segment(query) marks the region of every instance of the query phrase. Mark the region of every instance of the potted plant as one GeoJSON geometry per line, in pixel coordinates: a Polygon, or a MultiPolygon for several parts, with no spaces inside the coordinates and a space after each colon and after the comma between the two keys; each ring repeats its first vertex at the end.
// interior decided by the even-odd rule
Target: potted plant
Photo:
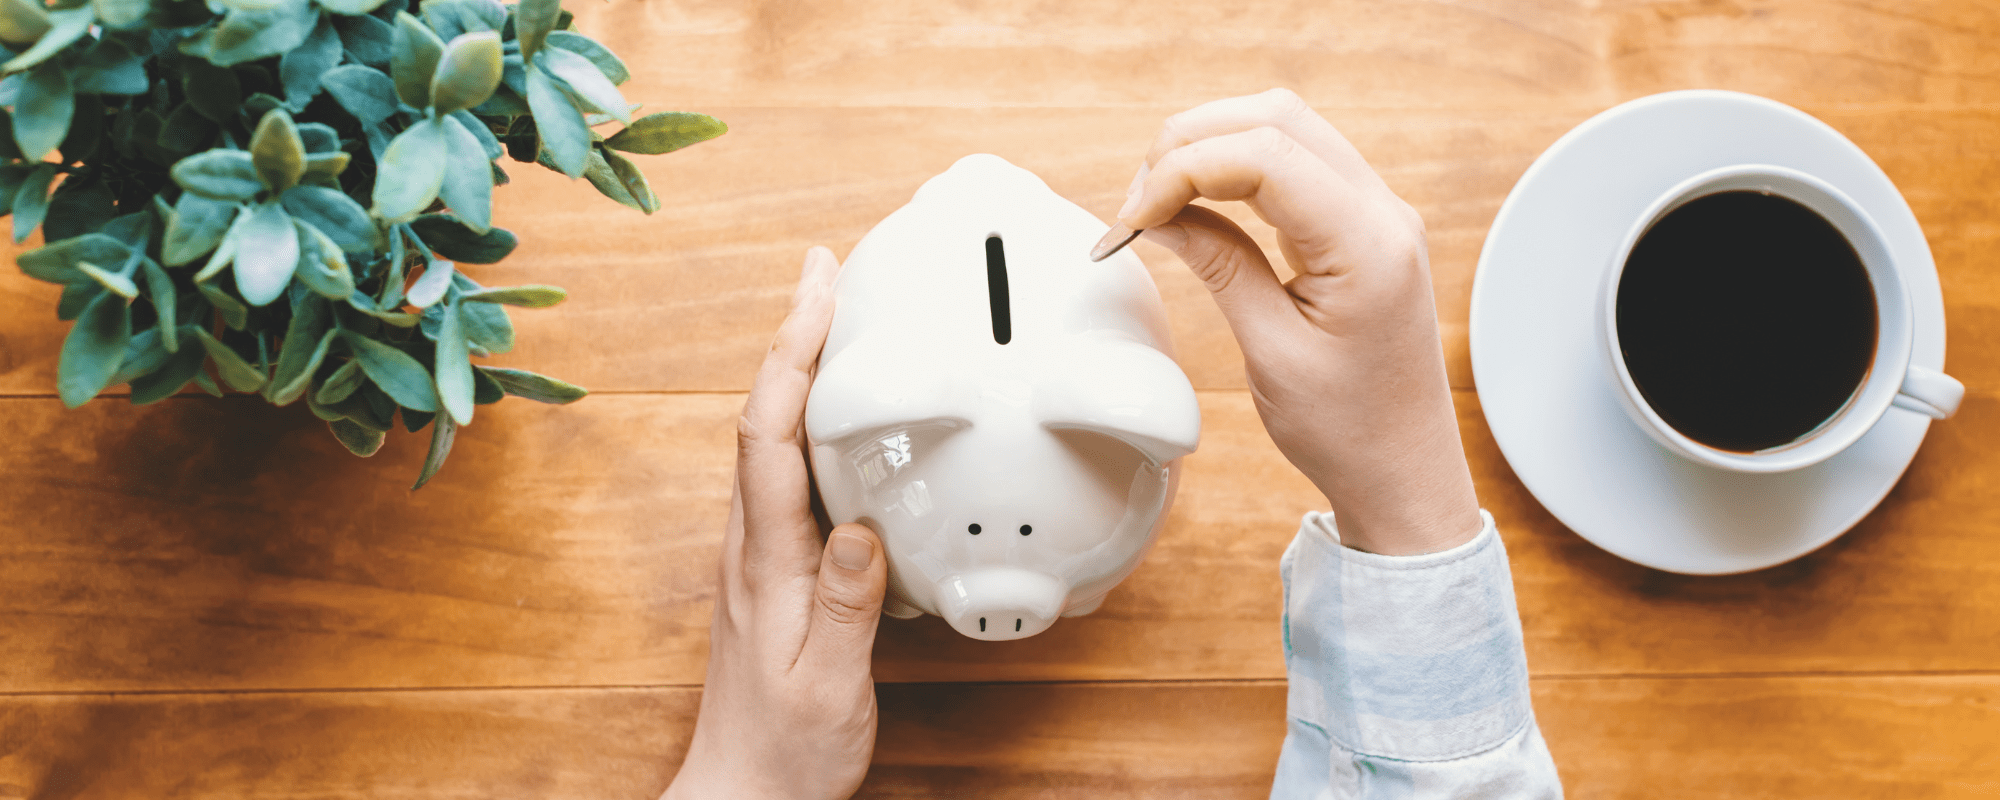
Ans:
{"type": "Polygon", "coordinates": [[[457,428],[472,422],[475,406],[513,395],[555,404],[575,401],[585,389],[527,371],[477,365],[471,359],[509,351],[515,342],[506,307],[541,308],[565,298],[552,286],[483,287],[460,265],[497,263],[517,246],[514,234],[492,225],[492,191],[508,179],[497,162],[503,155],[588,180],[605,196],[646,213],[658,209],[657,198],[627,154],[661,154],[722,134],[726,126],[706,115],[668,112],[636,117],[618,89],[630,72],[611,50],[575,30],[556,0],[219,0],[0,0],[0,132],[0,215],[11,213],[15,242],[41,227],[46,244],[17,258],[26,275],[64,285],[56,316],[74,322],[60,354],[58,395],[73,408],[115,385],[128,384],[133,404],[156,403],[191,384],[220,397],[224,386],[282,405],[303,401],[355,455],[373,455],[398,417],[409,432],[432,426],[430,451],[415,484],[421,488],[446,460],[457,428]],[[624,126],[607,137],[594,130],[614,120],[624,126]]]}

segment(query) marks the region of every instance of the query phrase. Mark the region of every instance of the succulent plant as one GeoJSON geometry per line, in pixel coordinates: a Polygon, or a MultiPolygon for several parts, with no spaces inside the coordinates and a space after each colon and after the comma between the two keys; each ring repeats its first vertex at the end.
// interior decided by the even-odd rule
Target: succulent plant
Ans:
{"type": "Polygon", "coordinates": [[[649,214],[659,200],[626,153],[661,154],[719,135],[727,127],[706,115],[670,112],[636,117],[618,88],[630,73],[609,48],[575,31],[555,0],[169,0],[0,0],[0,131],[0,215],[10,214],[16,243],[41,227],[46,245],[17,258],[26,275],[64,285],[56,316],[74,322],[60,353],[58,395],[72,408],[118,384],[129,384],[133,404],[153,403],[193,385],[220,397],[223,385],[282,406],[302,400],[358,456],[376,453],[398,414],[411,433],[432,425],[431,448],[415,486],[434,476],[477,407],[509,394],[549,403],[572,403],[585,389],[532,372],[473,364],[471,358],[510,351],[515,335],[505,307],[542,308],[564,300],[564,291],[550,286],[484,287],[458,265],[496,263],[516,248],[516,236],[492,225],[492,191],[508,177],[495,162],[505,155],[587,180],[605,196],[649,214]],[[624,127],[607,138],[593,129],[615,120],[624,127]]]}

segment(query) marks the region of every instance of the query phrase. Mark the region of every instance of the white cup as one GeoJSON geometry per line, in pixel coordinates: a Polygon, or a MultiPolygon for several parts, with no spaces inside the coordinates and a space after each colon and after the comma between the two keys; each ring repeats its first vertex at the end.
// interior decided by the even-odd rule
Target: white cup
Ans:
{"type": "Polygon", "coordinates": [[[1860,440],[1891,407],[1943,420],[1955,412],[1964,392],[1963,384],[1945,374],[1909,363],[1914,339],[1913,314],[1901,274],[1875,221],[1847,195],[1824,181],[1800,171],[1772,165],[1746,164],[1720,168],[1696,175],[1667,190],[1640,214],[1613,253],[1599,301],[1598,324],[1623,406],[1639,426],[1665,448],[1700,464],[1744,472],[1767,473],[1795,470],[1824,461],[1860,440]],[[1628,257],[1641,238],[1659,220],[1690,201],[1720,192],[1753,191],[1777,195],[1799,203],[1833,224],[1858,254],[1874,292],[1877,328],[1874,356],[1862,383],[1844,405],[1817,428],[1788,443],[1752,452],[1723,450],[1698,442],[1672,427],[1646,402],[1623,359],[1616,321],[1617,294],[1628,257]]]}

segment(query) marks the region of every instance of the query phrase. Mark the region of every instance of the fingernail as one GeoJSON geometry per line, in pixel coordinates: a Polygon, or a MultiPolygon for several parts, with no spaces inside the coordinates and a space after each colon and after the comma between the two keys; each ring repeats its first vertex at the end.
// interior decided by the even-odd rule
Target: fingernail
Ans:
{"type": "Polygon", "coordinates": [[[1140,193],[1143,187],[1144,182],[1150,171],[1150,165],[1142,163],[1128,187],[1127,196],[1129,198],[1140,193]]]}
{"type": "Polygon", "coordinates": [[[872,543],[856,535],[845,533],[833,533],[829,539],[827,546],[832,561],[843,569],[854,571],[866,570],[872,561],[874,549],[872,543]]]}
{"type": "Polygon", "coordinates": [[[1120,220],[1128,217],[1137,210],[1143,197],[1143,191],[1137,191],[1129,193],[1125,202],[1116,215],[1120,220]]]}
{"type": "Polygon", "coordinates": [[[1171,251],[1177,252],[1187,239],[1186,229],[1178,223],[1166,223],[1143,231],[1142,235],[1151,242],[1161,245],[1171,251]]]}
{"type": "Polygon", "coordinates": [[[1136,231],[1120,223],[1114,223],[1107,232],[1091,249],[1089,257],[1092,262],[1099,262],[1122,249],[1140,234],[1136,231]]]}

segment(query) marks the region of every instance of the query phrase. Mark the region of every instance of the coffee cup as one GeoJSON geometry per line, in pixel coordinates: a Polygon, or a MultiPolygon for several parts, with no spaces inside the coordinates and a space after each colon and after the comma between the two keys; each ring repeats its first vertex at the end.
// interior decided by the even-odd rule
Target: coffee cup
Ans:
{"type": "Polygon", "coordinates": [[[1942,420],[1954,413],[1965,390],[1958,380],[1911,362],[1915,320],[1901,270],[1874,218],[1837,187],[1804,172],[1772,165],[1742,164],[1700,173],[1665,191],[1639,214],[1609,258],[1597,323],[1622,405],[1637,425],[1666,449],[1700,464],[1741,472],[1768,473],[1800,469],[1831,458],[1861,439],[1887,413],[1917,413],[1942,420]]]}

